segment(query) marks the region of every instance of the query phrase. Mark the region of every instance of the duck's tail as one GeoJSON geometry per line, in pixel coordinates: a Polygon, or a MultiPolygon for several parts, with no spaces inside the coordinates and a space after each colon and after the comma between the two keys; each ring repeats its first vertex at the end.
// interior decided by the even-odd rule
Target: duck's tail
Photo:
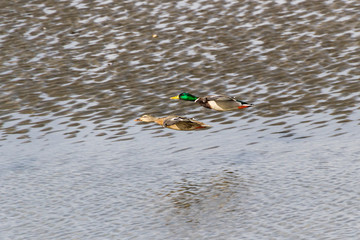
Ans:
{"type": "Polygon", "coordinates": [[[208,128],[212,127],[212,126],[204,124],[195,128],[197,129],[201,129],[208,128]]]}
{"type": "Polygon", "coordinates": [[[237,102],[241,103],[241,106],[238,106],[238,109],[241,109],[254,106],[254,105],[243,101],[237,100],[237,102]]]}

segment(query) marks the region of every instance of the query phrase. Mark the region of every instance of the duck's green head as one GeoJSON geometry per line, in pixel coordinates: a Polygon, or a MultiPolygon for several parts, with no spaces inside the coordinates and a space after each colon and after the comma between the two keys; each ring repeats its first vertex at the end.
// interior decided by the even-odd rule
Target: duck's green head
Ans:
{"type": "Polygon", "coordinates": [[[169,98],[172,99],[179,99],[189,101],[194,101],[199,98],[189,93],[184,93],[186,92],[182,93],[174,97],[169,98]]]}

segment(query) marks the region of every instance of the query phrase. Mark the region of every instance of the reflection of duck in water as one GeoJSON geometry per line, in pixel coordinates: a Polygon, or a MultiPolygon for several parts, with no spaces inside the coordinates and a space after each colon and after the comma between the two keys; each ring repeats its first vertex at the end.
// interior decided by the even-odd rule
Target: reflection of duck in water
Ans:
{"type": "Polygon", "coordinates": [[[153,122],[154,122],[165,127],[176,130],[181,130],[185,131],[209,128],[210,126],[203,123],[192,118],[189,118],[172,115],[167,117],[160,118],[151,116],[152,115],[144,115],[134,121],[153,122]]]}
{"type": "Polygon", "coordinates": [[[173,99],[177,99],[196,102],[197,103],[206,108],[213,109],[219,111],[227,111],[240,109],[249,107],[254,105],[235,99],[234,97],[215,95],[214,95],[202,97],[197,97],[191,94],[187,93],[182,93],[177,96],[173,97],[170,98],[173,99]]]}

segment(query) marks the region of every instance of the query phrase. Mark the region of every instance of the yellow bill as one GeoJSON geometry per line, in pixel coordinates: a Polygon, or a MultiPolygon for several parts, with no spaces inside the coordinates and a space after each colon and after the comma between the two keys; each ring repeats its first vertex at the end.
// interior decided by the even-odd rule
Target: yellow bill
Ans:
{"type": "Polygon", "coordinates": [[[177,96],[172,97],[169,99],[174,99],[178,100],[179,98],[178,94],[177,96]]]}

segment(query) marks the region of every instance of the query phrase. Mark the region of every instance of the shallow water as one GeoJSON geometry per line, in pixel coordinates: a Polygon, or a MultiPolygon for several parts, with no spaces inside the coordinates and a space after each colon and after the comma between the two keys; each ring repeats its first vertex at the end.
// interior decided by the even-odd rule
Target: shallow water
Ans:
{"type": "Polygon", "coordinates": [[[2,4],[0,19],[0,106],[0,181],[0,227],[1,239],[294,239],[355,239],[360,233],[360,142],[358,138],[360,131],[360,67],[360,4],[355,1],[239,1],[78,1],[14,1],[2,4]],[[253,103],[255,107],[233,112],[218,112],[203,108],[191,102],[175,101],[168,98],[184,91],[200,96],[210,94],[226,94],[253,103]],[[213,126],[210,130],[191,132],[173,131],[154,124],[138,123],[132,120],[144,114],[163,116],[174,114],[195,118],[213,126]]]}

